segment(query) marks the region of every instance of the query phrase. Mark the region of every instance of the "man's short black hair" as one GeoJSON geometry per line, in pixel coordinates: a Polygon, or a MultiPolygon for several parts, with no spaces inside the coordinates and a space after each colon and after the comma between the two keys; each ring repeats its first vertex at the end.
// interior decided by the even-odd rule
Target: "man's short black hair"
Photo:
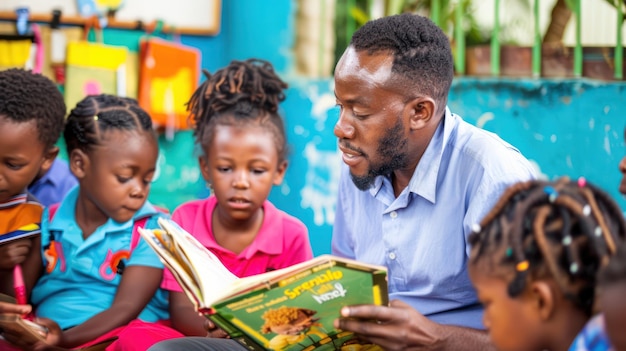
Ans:
{"type": "Polygon", "coordinates": [[[453,60],[448,37],[435,23],[425,17],[409,13],[385,17],[368,22],[357,30],[352,37],[350,45],[357,51],[367,50],[371,54],[383,51],[388,51],[394,56],[392,71],[412,82],[418,93],[428,95],[442,103],[447,102],[447,97],[454,74],[453,60]]]}
{"type": "Polygon", "coordinates": [[[21,123],[35,120],[38,131],[39,141],[48,147],[52,147],[58,140],[64,127],[64,120],[66,109],[63,96],[54,82],[42,75],[21,69],[9,69],[0,72],[0,116],[14,122],[21,123]]]}

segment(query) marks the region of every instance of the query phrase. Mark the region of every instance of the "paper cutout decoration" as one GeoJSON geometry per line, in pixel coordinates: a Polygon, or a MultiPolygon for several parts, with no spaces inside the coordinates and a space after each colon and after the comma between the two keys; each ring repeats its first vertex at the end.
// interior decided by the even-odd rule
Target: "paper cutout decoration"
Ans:
{"type": "Polygon", "coordinates": [[[111,94],[121,96],[127,96],[126,75],[126,65],[128,57],[128,48],[83,41],[75,41],[68,43],[65,91],[65,102],[68,108],[68,112],[81,100],[87,95],[104,94],[111,94]]]}
{"type": "Polygon", "coordinates": [[[155,125],[159,128],[163,128],[170,137],[174,130],[188,128],[186,104],[197,87],[200,73],[200,51],[195,48],[158,38],[151,38],[140,42],[140,64],[138,102],[151,116],[155,125]]]}

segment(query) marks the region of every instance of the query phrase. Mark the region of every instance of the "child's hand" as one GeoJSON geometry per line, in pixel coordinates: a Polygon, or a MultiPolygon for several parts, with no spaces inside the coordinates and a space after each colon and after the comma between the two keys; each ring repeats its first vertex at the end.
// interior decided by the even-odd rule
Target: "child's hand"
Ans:
{"type": "Polygon", "coordinates": [[[15,265],[23,263],[28,255],[30,251],[32,244],[31,239],[20,239],[0,246],[0,269],[4,270],[8,270],[12,269],[15,265]]]}
{"type": "Polygon", "coordinates": [[[24,350],[33,351],[43,351],[53,349],[58,345],[61,344],[62,338],[62,331],[57,323],[47,318],[36,318],[33,322],[47,329],[46,340],[37,342],[35,344],[31,344],[21,339],[19,335],[14,335],[10,333],[3,333],[3,337],[12,344],[24,350]]]}
{"type": "Polygon", "coordinates": [[[204,326],[207,331],[207,337],[216,338],[229,338],[228,334],[225,331],[218,327],[211,321],[207,319],[204,324],[204,326]]]}
{"type": "Polygon", "coordinates": [[[52,320],[45,318],[36,318],[34,322],[43,326],[47,328],[48,332],[46,337],[46,341],[35,344],[32,350],[37,351],[45,351],[48,347],[62,344],[62,339],[63,333],[60,327],[57,323],[52,320]]]}
{"type": "Polygon", "coordinates": [[[23,315],[27,314],[31,312],[32,308],[30,305],[22,305],[6,302],[0,302],[0,313],[13,313],[23,315]]]}

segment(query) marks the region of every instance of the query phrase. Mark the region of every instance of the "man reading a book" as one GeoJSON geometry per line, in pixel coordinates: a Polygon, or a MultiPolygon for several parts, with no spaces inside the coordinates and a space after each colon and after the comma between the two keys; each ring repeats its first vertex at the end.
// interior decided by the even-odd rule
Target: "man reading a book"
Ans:
{"type": "Polygon", "coordinates": [[[370,21],[356,31],[335,69],[335,94],[340,113],[334,130],[345,165],[341,173],[332,242],[332,254],[388,267],[390,306],[351,306],[342,308],[342,318],[336,321],[336,327],[350,331],[388,350],[492,350],[482,323],[482,310],[468,276],[466,265],[470,249],[467,240],[473,224],[478,223],[496,202],[503,191],[513,183],[534,178],[534,169],[518,150],[495,135],[467,123],[447,108],[447,98],[453,77],[453,61],[448,38],[440,28],[427,18],[408,13],[370,21]]]}

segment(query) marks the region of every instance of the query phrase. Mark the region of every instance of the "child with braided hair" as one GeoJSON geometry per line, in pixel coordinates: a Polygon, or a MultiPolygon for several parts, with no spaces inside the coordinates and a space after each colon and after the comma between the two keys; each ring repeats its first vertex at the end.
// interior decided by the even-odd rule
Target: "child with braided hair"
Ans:
{"type": "Polygon", "coordinates": [[[32,290],[31,300],[38,323],[44,324],[50,331],[47,344],[71,348],[90,345],[114,336],[119,337],[106,350],[145,350],[155,342],[183,335],[161,323],[168,318],[167,292],[159,288],[162,279],[163,265],[148,244],[142,240],[137,232],[137,226],[154,228],[158,226],[156,221],[162,214],[146,200],[155,171],[158,151],[157,140],[150,117],[134,100],[110,95],[94,95],[82,99],[70,113],[67,119],[64,134],[71,170],[78,180],[79,185],[70,191],[59,205],[44,211],[42,221],[41,248],[37,248],[45,270],[32,290]]]}
{"type": "MultiPolygon", "coordinates": [[[[181,227],[191,233],[206,247],[213,252],[230,271],[240,278],[290,266],[313,258],[307,229],[301,221],[276,208],[267,198],[273,186],[281,184],[287,167],[287,145],[283,120],[279,113],[279,103],[285,99],[284,90],[288,85],[277,76],[269,62],[253,59],[244,61],[234,61],[212,75],[205,71],[207,79],[195,92],[189,102],[190,117],[193,121],[195,141],[200,150],[199,164],[203,177],[212,189],[213,194],[209,198],[184,203],[175,210],[172,217],[181,227]]],[[[184,334],[192,336],[206,336],[223,337],[224,333],[196,312],[193,305],[167,269],[161,286],[170,291],[170,310],[172,325],[184,334]]],[[[188,349],[182,345],[172,349],[188,349]]]]}
{"type": "Polygon", "coordinates": [[[577,181],[562,178],[554,182],[532,181],[515,184],[506,191],[494,207],[474,229],[470,238],[471,252],[468,264],[471,279],[485,308],[484,323],[492,341],[499,350],[549,350],[553,351],[578,350],[608,350],[609,344],[601,331],[601,319],[592,319],[598,311],[595,301],[596,291],[596,276],[601,267],[605,267],[619,244],[623,246],[626,235],[626,225],[617,204],[605,193],[581,178],[577,181]]]}

